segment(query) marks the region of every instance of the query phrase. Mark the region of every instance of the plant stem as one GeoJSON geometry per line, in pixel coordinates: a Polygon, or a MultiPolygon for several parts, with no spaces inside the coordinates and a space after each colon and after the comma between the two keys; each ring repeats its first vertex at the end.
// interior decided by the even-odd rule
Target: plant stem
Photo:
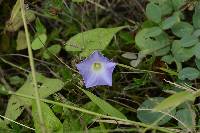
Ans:
{"type": "Polygon", "coordinates": [[[151,73],[159,74],[163,74],[165,73],[158,72],[147,70],[143,70],[139,69],[126,65],[118,63],[116,64],[119,66],[133,71],[137,71],[151,73]]]}
{"type": "MultiPolygon", "coordinates": [[[[40,99],[40,101],[47,103],[56,105],[64,107],[70,109],[82,112],[88,114],[96,116],[100,118],[104,118],[120,121],[124,122],[129,123],[132,125],[136,125],[149,128],[156,130],[157,130],[167,133],[175,133],[169,129],[162,127],[154,126],[139,122],[137,122],[129,120],[116,117],[106,115],[94,112],[81,108],[70,105],[57,102],[45,99],[40,99]]],[[[36,99],[35,97],[22,94],[11,92],[8,93],[10,94],[26,98],[31,99],[36,99]]]]}
{"type": "Polygon", "coordinates": [[[36,96],[35,100],[36,102],[39,119],[41,127],[42,133],[46,133],[46,130],[43,118],[42,113],[40,102],[40,99],[38,90],[36,77],[34,63],[32,51],[31,46],[29,35],[27,24],[25,16],[24,5],[24,0],[20,0],[21,12],[23,22],[25,31],[26,38],[28,49],[29,60],[31,69],[32,76],[32,80],[35,92],[35,96],[36,96]]]}

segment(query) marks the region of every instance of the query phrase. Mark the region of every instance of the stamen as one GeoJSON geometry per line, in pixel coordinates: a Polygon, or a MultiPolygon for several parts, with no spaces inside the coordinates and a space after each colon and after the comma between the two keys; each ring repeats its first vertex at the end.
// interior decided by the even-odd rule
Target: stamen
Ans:
{"type": "Polygon", "coordinates": [[[102,64],[98,62],[94,62],[96,63],[93,63],[93,70],[98,71],[102,68],[102,64]]]}

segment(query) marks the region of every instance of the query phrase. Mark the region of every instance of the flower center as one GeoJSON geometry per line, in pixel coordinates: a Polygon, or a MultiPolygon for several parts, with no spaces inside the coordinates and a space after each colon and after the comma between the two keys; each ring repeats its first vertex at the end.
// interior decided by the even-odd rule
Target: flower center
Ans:
{"type": "Polygon", "coordinates": [[[93,70],[98,71],[102,68],[102,64],[98,62],[94,62],[96,63],[93,63],[93,70]]]}

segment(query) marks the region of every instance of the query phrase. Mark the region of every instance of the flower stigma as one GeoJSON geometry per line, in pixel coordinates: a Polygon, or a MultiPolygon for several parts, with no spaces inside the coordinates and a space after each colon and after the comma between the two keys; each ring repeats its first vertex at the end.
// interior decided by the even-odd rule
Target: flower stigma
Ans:
{"type": "Polygon", "coordinates": [[[94,62],[92,66],[94,71],[100,71],[102,68],[102,63],[98,62],[94,62]]]}

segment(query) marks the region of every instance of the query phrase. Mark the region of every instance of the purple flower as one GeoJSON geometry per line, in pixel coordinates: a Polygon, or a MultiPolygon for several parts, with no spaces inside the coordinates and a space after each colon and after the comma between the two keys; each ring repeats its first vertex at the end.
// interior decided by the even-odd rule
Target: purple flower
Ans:
{"type": "Polygon", "coordinates": [[[79,71],[79,72],[82,76],[83,77],[86,88],[87,88],[100,85],[105,85],[112,86],[112,74],[114,69],[116,65],[117,64],[111,61],[107,58],[102,55],[102,54],[97,51],[96,51],[93,53],[87,58],[80,63],[76,65],[79,71]]]}

